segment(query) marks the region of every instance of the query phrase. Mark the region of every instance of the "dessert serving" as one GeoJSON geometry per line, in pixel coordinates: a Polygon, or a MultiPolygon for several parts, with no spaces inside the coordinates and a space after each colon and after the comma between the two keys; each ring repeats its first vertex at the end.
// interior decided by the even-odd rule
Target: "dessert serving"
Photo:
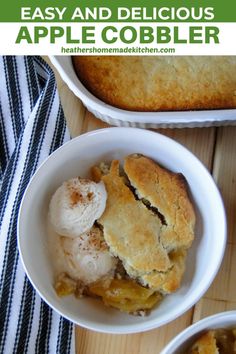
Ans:
{"type": "Polygon", "coordinates": [[[223,328],[219,329],[210,330],[201,335],[194,343],[189,350],[187,350],[186,354],[236,354],[236,328],[223,328]]]}
{"type": "Polygon", "coordinates": [[[79,79],[88,90],[99,99],[113,106],[130,111],[141,111],[145,112],[168,111],[196,110],[215,109],[236,108],[236,57],[232,56],[73,56],[72,60],[75,71],[79,79]]]}
{"type": "MultiPolygon", "coordinates": [[[[18,231],[18,242],[20,255],[25,269],[30,280],[40,296],[58,313],[78,325],[98,332],[122,334],[142,332],[156,328],[175,320],[194,305],[208,288],[218,271],[224,252],[226,241],[226,221],[222,200],[213,180],[209,173],[192,153],[174,140],[151,130],[123,128],[108,128],[93,131],[75,138],[55,151],[42,165],[33,177],[25,194],[19,214],[18,231]],[[84,189],[78,184],[80,191],[70,187],[67,199],[71,210],[78,202],[77,209],[83,211],[89,201],[90,218],[94,225],[82,235],[73,237],[60,235],[55,229],[49,218],[51,200],[59,187],[74,178],[87,185],[84,189]],[[134,233],[133,240],[128,239],[129,248],[136,247],[141,256],[144,252],[149,254],[150,244],[154,245],[151,255],[161,253],[165,263],[157,264],[147,256],[148,266],[135,259],[133,251],[127,259],[121,244],[122,234],[118,240],[118,228],[129,223],[134,233]],[[119,210],[134,201],[139,205],[132,215],[130,208],[126,209],[126,216],[123,223],[110,214],[112,195],[117,189],[108,183],[116,168],[119,160],[119,175],[113,181],[117,184],[122,179],[122,195],[119,195],[119,210]],[[138,208],[144,210],[145,218],[151,218],[151,226],[157,227],[154,239],[154,230],[143,222],[142,233],[135,226],[137,219],[136,213],[138,208]],[[145,162],[145,166],[140,182],[133,172],[138,164],[144,166],[145,162]],[[166,272],[157,270],[157,266],[168,266],[168,256],[171,266],[166,272]],[[146,190],[140,185],[144,177],[145,183],[150,189],[146,190]],[[114,240],[109,244],[112,235],[112,224],[114,224],[114,240]],[[147,313],[146,317],[129,315],[147,313]],[[179,272],[170,272],[174,265],[179,272]],[[129,164],[134,163],[132,174],[129,164]],[[95,209],[99,211],[96,216],[92,215],[95,209]],[[88,188],[92,180],[93,188],[88,188]],[[166,247],[166,257],[162,250],[166,247]],[[143,155],[130,155],[138,152],[143,155]],[[180,273],[185,272],[181,280],[180,273]],[[194,215],[193,206],[196,214],[196,222],[194,215]],[[93,205],[101,206],[94,209],[93,205]],[[148,203],[151,195],[153,199],[148,203]]],[[[122,231],[129,235],[127,226],[122,231]]],[[[74,229],[66,225],[69,232],[74,229]]],[[[67,220],[72,220],[73,216],[68,216],[67,220]]]]}
{"type": "Polygon", "coordinates": [[[114,160],[109,164],[102,162],[97,166],[91,166],[91,179],[73,178],[63,183],[54,194],[50,202],[49,211],[50,224],[54,230],[50,240],[53,261],[55,268],[55,290],[59,296],[73,294],[78,297],[85,296],[99,297],[103,300],[104,304],[132,314],[144,315],[158,303],[164,296],[177,290],[180,286],[184,271],[187,251],[191,245],[194,238],[195,215],[193,207],[188,195],[187,184],[183,176],[165,169],[149,158],[138,154],[133,154],[126,156],[123,167],[118,160],[114,160]]]}

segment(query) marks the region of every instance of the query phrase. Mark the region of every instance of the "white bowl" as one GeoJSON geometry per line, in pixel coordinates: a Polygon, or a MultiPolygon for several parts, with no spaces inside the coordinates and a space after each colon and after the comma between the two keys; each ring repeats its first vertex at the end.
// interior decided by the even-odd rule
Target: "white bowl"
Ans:
{"type": "Polygon", "coordinates": [[[161,112],[136,112],[119,109],[103,102],[88,91],[79,80],[74,70],[72,63],[71,56],[51,56],[50,59],[52,63],[56,68],[64,81],[76,96],[80,98],[89,111],[91,111],[95,116],[109,124],[112,125],[127,127],[152,128],[171,128],[176,127],[180,128],[185,127],[202,127],[226,125],[232,125],[236,124],[236,109],[207,110],[195,111],[161,112]]]}
{"type": "Polygon", "coordinates": [[[18,241],[21,257],[26,273],[37,291],[46,302],[59,313],[70,320],[84,327],[103,332],[118,333],[129,333],[149,330],[165,324],[175,319],[195,304],[208,288],[216,274],[221,262],[225,248],[226,234],[226,223],[224,209],[220,195],[212,178],[208,172],[198,159],[184,147],[173,140],[157,133],[135,128],[107,128],[82,135],[72,140],[60,148],[47,159],[38,170],[32,179],[25,193],[20,210],[18,226],[18,241]],[[131,316],[103,306],[100,301],[88,298],[79,300],[72,296],[61,298],[57,297],[53,287],[53,273],[47,247],[47,221],[48,206],[51,196],[60,184],[65,180],[75,176],[87,177],[91,166],[100,162],[115,159],[122,160],[124,156],[136,152],[141,153],[148,156],[174,172],[181,172],[187,179],[197,214],[196,237],[192,247],[189,251],[186,270],[181,288],[175,293],[164,298],[160,305],[144,318],[131,316]]]}
{"type": "Polygon", "coordinates": [[[162,350],[160,354],[183,354],[194,342],[198,338],[206,331],[211,329],[224,328],[232,328],[232,327],[236,328],[236,311],[228,311],[226,312],[219,313],[212,316],[207,317],[194,324],[183,331],[178,335],[162,350]]]}

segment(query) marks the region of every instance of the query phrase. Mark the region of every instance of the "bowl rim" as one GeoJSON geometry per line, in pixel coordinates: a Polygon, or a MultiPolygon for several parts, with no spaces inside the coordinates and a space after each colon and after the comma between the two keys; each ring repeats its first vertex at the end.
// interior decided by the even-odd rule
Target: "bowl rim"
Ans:
{"type": "Polygon", "coordinates": [[[233,315],[235,318],[235,325],[236,323],[236,310],[232,310],[228,311],[225,311],[213,314],[204,318],[189,326],[183,330],[177,335],[164,347],[160,353],[161,354],[172,354],[176,353],[172,350],[175,350],[192,336],[212,326],[216,327],[215,326],[215,320],[219,321],[230,319],[233,315]]]}
{"type": "Polygon", "coordinates": [[[74,69],[73,70],[75,75],[76,83],[72,80],[66,70],[65,71],[63,60],[71,58],[71,56],[50,55],[49,57],[52,63],[58,71],[62,79],[74,94],[81,99],[85,106],[101,119],[111,124],[120,125],[128,124],[134,126],[135,124],[144,126],[159,127],[163,126],[180,127],[187,126],[185,127],[205,126],[221,124],[225,123],[230,124],[236,124],[235,115],[236,109],[227,109],[180,111],[167,111],[151,112],[129,111],[115,107],[104,102],[89,92],[76,75],[74,69]]]}
{"type": "Polygon", "coordinates": [[[31,283],[36,291],[45,302],[58,313],[65,318],[85,328],[104,333],[123,334],[144,332],[164,325],[176,319],[190,309],[203,295],[207,291],[219,269],[223,258],[226,244],[226,229],[227,231],[226,216],[223,201],[215,182],[209,172],[203,164],[193,153],[180,143],[171,138],[159,133],[138,128],[124,127],[114,127],[95,130],[80,135],[68,141],[56,150],[43,161],[31,179],[24,193],[20,206],[17,225],[17,242],[20,256],[23,267],[31,283]],[[25,200],[30,192],[31,187],[38,176],[38,172],[42,170],[48,161],[60,155],[61,149],[67,149],[74,145],[78,145],[78,141],[82,141],[95,135],[111,134],[112,133],[117,134],[117,138],[123,134],[121,133],[137,134],[141,134],[143,139],[150,137],[150,136],[157,137],[163,142],[171,144],[179,148],[190,156],[193,161],[202,169],[202,171],[212,184],[222,218],[222,233],[220,250],[214,270],[208,280],[199,292],[190,298],[188,300],[187,305],[182,308],[181,306],[176,308],[174,313],[171,318],[166,318],[162,323],[156,324],[156,318],[151,321],[137,324],[129,324],[128,328],[124,326],[114,325],[110,328],[104,325],[93,325],[93,322],[88,320],[84,321],[78,321],[78,318],[69,316],[56,308],[47,298],[41,290],[37,286],[37,280],[33,279],[24,259],[24,249],[22,248],[21,241],[22,236],[20,230],[22,221],[22,217],[21,217],[24,207],[25,200]]]}

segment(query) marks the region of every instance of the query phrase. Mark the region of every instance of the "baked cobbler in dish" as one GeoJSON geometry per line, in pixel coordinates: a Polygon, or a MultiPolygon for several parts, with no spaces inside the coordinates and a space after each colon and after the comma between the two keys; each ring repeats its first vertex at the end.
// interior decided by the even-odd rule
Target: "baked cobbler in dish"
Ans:
{"type": "Polygon", "coordinates": [[[73,64],[75,72],[82,83],[92,94],[104,102],[116,107],[130,111],[154,112],[161,111],[174,111],[197,110],[236,108],[236,56],[165,56],[161,55],[151,56],[85,56],[73,56],[71,60],[73,64]]]}

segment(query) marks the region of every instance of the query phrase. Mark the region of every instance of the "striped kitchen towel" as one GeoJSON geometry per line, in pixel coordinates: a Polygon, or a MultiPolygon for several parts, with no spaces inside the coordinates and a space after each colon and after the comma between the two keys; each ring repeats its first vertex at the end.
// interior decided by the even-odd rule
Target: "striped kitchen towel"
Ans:
{"type": "Polygon", "coordinates": [[[66,141],[70,139],[57,91],[54,74],[48,65],[39,57],[8,57],[0,57],[0,211],[0,352],[5,354],[12,353],[38,353],[42,354],[49,353],[72,353],[74,349],[74,341],[72,340],[73,328],[72,324],[60,316],[47,306],[36,293],[24,272],[17,248],[17,219],[22,196],[33,174],[46,157],[66,141]]]}

